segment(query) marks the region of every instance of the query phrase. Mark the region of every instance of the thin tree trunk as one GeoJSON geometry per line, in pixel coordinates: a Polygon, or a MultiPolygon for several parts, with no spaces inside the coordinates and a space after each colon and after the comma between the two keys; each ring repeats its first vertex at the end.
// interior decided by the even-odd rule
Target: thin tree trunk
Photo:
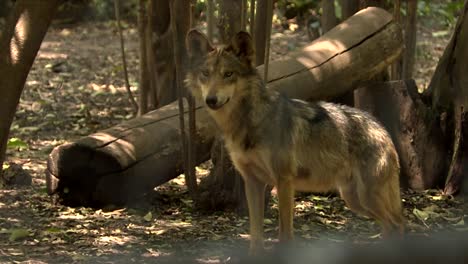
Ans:
{"type": "Polygon", "coordinates": [[[140,109],[139,110],[139,116],[148,112],[148,105],[151,85],[150,76],[151,72],[149,71],[150,67],[148,59],[148,49],[147,45],[149,42],[147,38],[149,37],[147,33],[148,22],[148,18],[146,10],[145,0],[139,0],[138,13],[138,22],[139,44],[139,86],[138,88],[140,93],[139,98],[140,109]]]}
{"type": "Polygon", "coordinates": [[[407,16],[405,30],[405,45],[406,47],[403,58],[403,62],[402,75],[403,79],[408,79],[412,78],[414,64],[416,47],[417,15],[417,0],[407,0],[407,16]]]}
{"type": "Polygon", "coordinates": [[[256,66],[263,64],[264,61],[265,51],[266,32],[265,27],[267,19],[267,5],[268,5],[267,1],[273,1],[271,0],[256,0],[256,10],[255,21],[254,36],[256,56],[256,66]]]}
{"type": "Polygon", "coordinates": [[[241,30],[245,31],[246,30],[247,18],[247,0],[242,0],[241,5],[241,30]]]}
{"type": "Polygon", "coordinates": [[[255,10],[256,0],[250,0],[250,16],[249,20],[250,24],[250,33],[252,38],[255,39],[255,33],[254,35],[255,25],[255,10]]]}
{"type": "Polygon", "coordinates": [[[221,43],[230,43],[231,39],[235,34],[241,30],[241,26],[242,6],[242,0],[220,0],[220,6],[218,22],[218,30],[220,34],[220,39],[221,43]]]}
{"type": "Polygon", "coordinates": [[[343,20],[347,19],[348,18],[354,14],[359,10],[359,0],[342,0],[341,3],[342,12],[342,16],[343,20]]]}
{"type": "MultiPolygon", "coordinates": [[[[170,103],[176,100],[178,96],[176,86],[176,81],[174,59],[174,49],[172,36],[172,32],[170,26],[170,2],[173,0],[150,0],[148,11],[149,22],[148,25],[148,39],[151,43],[149,48],[151,57],[149,61],[151,62],[150,68],[151,72],[150,76],[155,77],[151,79],[151,92],[154,98],[150,98],[153,104],[158,103],[152,107],[161,107],[170,103]]],[[[152,108],[147,109],[152,111],[152,108]]]]}
{"type": "MultiPolygon", "coordinates": [[[[402,65],[402,58],[399,58],[391,67],[391,79],[394,80],[400,80],[402,76],[402,71],[401,73],[402,65]]],[[[401,0],[395,0],[394,3],[394,10],[393,12],[394,18],[397,23],[401,23],[401,17],[400,13],[401,7],[401,0]]]]}
{"type": "Polygon", "coordinates": [[[27,77],[45,35],[50,24],[56,9],[61,1],[57,0],[42,1],[32,0],[17,0],[9,20],[0,36],[0,77],[0,117],[0,166],[5,159],[6,146],[8,141],[9,130],[27,77]]]}
{"type": "MultiPolygon", "coordinates": [[[[123,70],[124,74],[125,86],[127,93],[129,97],[129,100],[132,105],[134,109],[134,115],[137,115],[139,107],[135,100],[131,91],[130,86],[128,75],[128,69],[126,60],[125,49],[123,34],[121,25],[120,12],[120,0],[114,0],[115,17],[117,22],[117,26],[119,34],[121,53],[123,70]]],[[[143,5],[143,0],[140,0],[140,5],[143,5]]]]}
{"type": "Polygon", "coordinates": [[[207,34],[208,38],[212,43],[213,41],[213,31],[215,23],[214,10],[214,0],[207,0],[207,34]]]}
{"type": "Polygon", "coordinates": [[[193,163],[191,150],[188,145],[185,128],[184,108],[183,97],[186,97],[183,80],[185,75],[186,70],[185,67],[187,59],[186,50],[184,39],[190,27],[191,15],[191,7],[190,0],[173,0],[171,7],[171,27],[173,35],[174,57],[174,61],[176,68],[176,76],[178,96],[181,139],[182,151],[184,159],[185,182],[194,201],[197,195],[197,184],[195,175],[190,167],[193,163]]]}
{"type": "Polygon", "coordinates": [[[334,1],[326,0],[322,0],[321,3],[322,12],[321,21],[322,29],[324,33],[328,31],[334,27],[338,24],[338,20],[335,14],[335,10],[334,1]]]}
{"type": "Polygon", "coordinates": [[[267,18],[271,18],[265,21],[265,25],[266,35],[265,42],[264,71],[264,80],[268,80],[269,57],[270,51],[270,47],[271,31],[272,27],[273,7],[273,3],[272,1],[268,1],[267,6],[267,18]]]}

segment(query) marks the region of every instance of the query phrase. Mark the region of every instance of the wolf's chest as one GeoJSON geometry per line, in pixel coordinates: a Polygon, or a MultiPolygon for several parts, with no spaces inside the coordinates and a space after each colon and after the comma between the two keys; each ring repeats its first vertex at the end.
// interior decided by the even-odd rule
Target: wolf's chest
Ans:
{"type": "Polygon", "coordinates": [[[234,165],[244,178],[249,177],[254,177],[261,181],[270,185],[276,185],[277,181],[272,170],[271,161],[270,156],[267,150],[256,148],[244,151],[243,148],[230,145],[226,145],[228,150],[232,161],[234,165]]]}

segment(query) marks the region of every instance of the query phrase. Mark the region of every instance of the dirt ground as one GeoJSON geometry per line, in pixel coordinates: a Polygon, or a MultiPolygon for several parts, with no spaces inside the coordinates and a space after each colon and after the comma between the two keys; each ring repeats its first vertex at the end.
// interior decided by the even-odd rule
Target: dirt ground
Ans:
{"type": "MultiPolygon", "coordinates": [[[[32,176],[32,184],[24,186],[7,186],[0,191],[0,262],[49,263],[221,263],[228,262],[236,252],[242,252],[248,247],[248,219],[229,212],[213,212],[206,215],[195,210],[184,186],[183,176],[155,189],[154,200],[144,207],[109,211],[64,207],[46,194],[45,185],[45,172],[47,156],[54,147],[131,118],[132,110],[124,86],[118,38],[114,23],[85,23],[66,28],[56,25],[51,28],[44,41],[26,84],[10,135],[23,141],[28,145],[8,149],[8,160],[12,178],[22,175],[27,179],[21,183],[27,183],[28,174],[32,176]]],[[[297,197],[295,213],[296,236],[300,245],[311,245],[319,241],[338,243],[349,241],[358,244],[378,243],[380,239],[378,224],[372,220],[354,215],[338,197],[310,196],[297,197]]],[[[404,192],[404,213],[408,221],[408,232],[410,236],[430,236],[434,233],[449,231],[468,231],[465,221],[466,208],[462,197],[443,197],[439,190],[429,190],[422,193],[404,192]]],[[[422,23],[419,27],[417,61],[415,77],[420,88],[427,86],[450,35],[442,32],[450,29],[429,23],[422,23]]],[[[282,58],[308,43],[305,32],[275,31],[272,36],[272,59],[282,58]]],[[[132,25],[127,25],[125,30],[126,48],[132,90],[136,94],[138,66],[137,50],[138,46],[136,28],[132,25]]],[[[278,230],[276,197],[273,197],[265,219],[266,243],[270,249],[275,243],[278,230]]],[[[206,170],[198,167],[199,177],[206,175],[206,170]]]]}

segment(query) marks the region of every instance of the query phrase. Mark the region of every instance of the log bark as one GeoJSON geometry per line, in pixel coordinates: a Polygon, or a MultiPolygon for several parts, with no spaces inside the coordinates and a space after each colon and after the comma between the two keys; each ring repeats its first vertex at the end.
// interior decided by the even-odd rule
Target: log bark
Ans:
{"type": "MultiPolygon", "coordinates": [[[[177,101],[165,107],[101,132],[83,138],[73,143],[59,146],[52,151],[48,160],[47,180],[48,194],[59,193],[66,203],[77,205],[100,206],[108,204],[124,204],[182,173],[182,156],[180,152],[177,101]]],[[[356,88],[383,70],[402,53],[402,39],[400,27],[392,21],[392,16],[384,10],[376,8],[369,8],[360,12],[332,30],[297,54],[293,60],[271,62],[267,83],[268,88],[277,90],[290,97],[313,100],[329,99],[356,88]]],[[[197,118],[196,155],[198,163],[208,159],[211,145],[217,133],[215,126],[203,107],[197,106],[197,118]]],[[[263,71],[263,66],[258,66],[259,73],[263,71]]]]}

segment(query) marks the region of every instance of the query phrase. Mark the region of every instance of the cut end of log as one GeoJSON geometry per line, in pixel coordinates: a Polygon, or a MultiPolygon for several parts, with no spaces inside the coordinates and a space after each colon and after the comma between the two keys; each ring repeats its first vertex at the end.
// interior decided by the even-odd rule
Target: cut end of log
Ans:
{"type": "Polygon", "coordinates": [[[97,185],[100,176],[121,170],[119,163],[113,156],[95,149],[91,147],[77,143],[69,143],[56,147],[49,156],[46,175],[47,189],[48,194],[58,194],[65,204],[69,205],[78,204],[82,205],[93,206],[93,194],[97,185]]]}

